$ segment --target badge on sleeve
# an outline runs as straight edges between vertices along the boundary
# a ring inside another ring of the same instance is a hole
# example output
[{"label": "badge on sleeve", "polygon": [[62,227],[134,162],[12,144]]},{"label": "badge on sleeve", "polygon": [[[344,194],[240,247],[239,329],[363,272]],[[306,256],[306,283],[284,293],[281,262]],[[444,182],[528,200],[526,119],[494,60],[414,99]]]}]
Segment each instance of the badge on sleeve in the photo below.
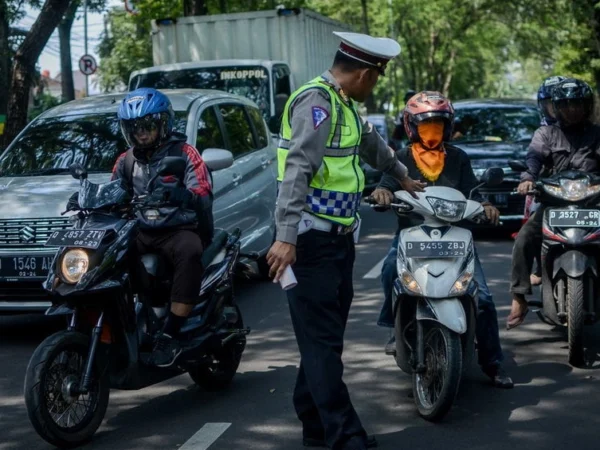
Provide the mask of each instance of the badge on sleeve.
[{"label": "badge on sleeve", "polygon": [[312,109],[312,113],[314,128],[315,130],[319,128],[319,127],[323,122],[329,118],[329,114],[324,108],[317,106],[313,106]]}]

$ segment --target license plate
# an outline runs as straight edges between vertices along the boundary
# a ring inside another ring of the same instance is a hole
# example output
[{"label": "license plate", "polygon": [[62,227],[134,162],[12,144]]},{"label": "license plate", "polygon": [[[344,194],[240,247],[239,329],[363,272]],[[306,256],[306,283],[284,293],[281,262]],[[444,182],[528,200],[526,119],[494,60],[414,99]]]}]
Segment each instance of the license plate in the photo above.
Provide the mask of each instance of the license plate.
[{"label": "license plate", "polygon": [[504,194],[495,194],[493,202],[494,206],[506,206],[508,203],[508,195]]},{"label": "license plate", "polygon": [[587,228],[600,227],[600,210],[584,209],[579,209],[577,210],[549,210],[549,225],[553,227],[560,227]]},{"label": "license plate", "polygon": [[53,232],[45,244],[46,246],[59,247],[77,247],[93,249],[97,249],[106,233],[106,230],[97,230],[86,229],[82,230],[62,230]]},{"label": "license plate", "polygon": [[406,242],[405,251],[406,249],[406,257],[413,258],[441,258],[464,257],[467,253],[467,242],[463,241],[438,241],[436,242]]},{"label": "license plate", "polygon": [[41,278],[45,278],[51,266],[54,256],[55,255],[49,255],[45,256],[4,256],[0,257],[0,278],[5,279]]}]

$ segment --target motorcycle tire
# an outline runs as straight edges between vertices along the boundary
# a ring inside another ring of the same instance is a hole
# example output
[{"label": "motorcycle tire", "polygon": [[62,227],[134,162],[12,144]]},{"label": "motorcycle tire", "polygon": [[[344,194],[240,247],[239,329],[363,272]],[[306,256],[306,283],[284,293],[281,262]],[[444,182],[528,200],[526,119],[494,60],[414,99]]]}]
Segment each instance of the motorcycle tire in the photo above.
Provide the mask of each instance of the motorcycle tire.
[{"label": "motorcycle tire", "polygon": [[585,364],[584,349],[584,329],[585,313],[584,306],[585,294],[583,279],[568,277],[566,301],[567,301],[568,333],[568,363],[574,367],[581,367]]},{"label": "motorcycle tire", "polygon": [[[238,369],[246,343],[246,337],[243,335],[230,340],[220,349],[214,353],[210,364],[190,368],[188,372],[192,380],[203,389],[210,392],[219,391],[228,387],[231,383]],[[239,309],[236,305],[239,319],[234,328],[243,329],[243,320]]]},{"label": "motorcycle tire", "polygon": [[[437,322],[431,322],[427,327],[424,333],[425,361],[426,371],[422,374],[413,372],[413,396],[420,416],[429,421],[436,422],[441,421],[451,408],[458,391],[462,373],[462,351],[460,335],[450,330]],[[439,391],[435,399],[429,398],[426,388],[436,382],[432,379],[435,375],[437,365],[433,355],[431,343],[436,336],[441,339],[441,343],[445,354],[445,369],[442,374],[441,387],[439,387],[440,381],[438,383]]]},{"label": "motorcycle tire", "polygon": [[[25,403],[29,418],[35,430],[44,440],[60,448],[70,448],[79,446],[91,439],[102,422],[108,405],[110,389],[108,376],[95,363],[92,374],[93,378],[88,395],[91,401],[85,406],[82,420],[70,427],[68,418],[66,427],[58,423],[67,411],[84,396],[70,394],[67,386],[80,383],[85,369],[85,363],[89,349],[89,337],[81,333],[68,331],[61,331],[46,338],[33,353],[26,370],[24,389]],[[71,364],[71,355],[76,355],[79,363],[75,369]],[[65,354],[69,357],[68,364],[60,361]],[[52,414],[62,414],[55,420]],[[58,412],[51,412],[55,406]],[[48,401],[54,402],[51,406]],[[71,417],[70,411],[67,418]]]}]

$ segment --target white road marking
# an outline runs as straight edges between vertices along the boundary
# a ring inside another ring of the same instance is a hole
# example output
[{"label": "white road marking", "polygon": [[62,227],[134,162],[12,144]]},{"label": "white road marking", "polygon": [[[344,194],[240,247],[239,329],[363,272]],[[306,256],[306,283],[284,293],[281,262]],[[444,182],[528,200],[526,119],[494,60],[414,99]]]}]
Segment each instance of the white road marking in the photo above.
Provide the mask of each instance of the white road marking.
[{"label": "white road marking", "polygon": [[386,257],[384,257],[368,272],[363,276],[363,279],[375,279],[380,277],[382,267]]},{"label": "white road marking", "polygon": [[199,430],[187,441],[178,449],[180,450],[205,450],[219,438],[231,425],[231,423],[207,423]]}]

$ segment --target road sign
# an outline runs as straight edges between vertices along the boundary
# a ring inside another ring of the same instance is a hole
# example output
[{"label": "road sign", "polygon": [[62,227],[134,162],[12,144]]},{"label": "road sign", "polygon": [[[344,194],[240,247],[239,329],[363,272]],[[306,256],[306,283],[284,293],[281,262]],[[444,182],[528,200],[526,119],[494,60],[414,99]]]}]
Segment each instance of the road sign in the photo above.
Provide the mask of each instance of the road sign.
[{"label": "road sign", "polygon": [[79,67],[81,72],[85,75],[91,75],[95,73],[97,69],[97,64],[95,58],[91,55],[83,55],[79,61]]}]

